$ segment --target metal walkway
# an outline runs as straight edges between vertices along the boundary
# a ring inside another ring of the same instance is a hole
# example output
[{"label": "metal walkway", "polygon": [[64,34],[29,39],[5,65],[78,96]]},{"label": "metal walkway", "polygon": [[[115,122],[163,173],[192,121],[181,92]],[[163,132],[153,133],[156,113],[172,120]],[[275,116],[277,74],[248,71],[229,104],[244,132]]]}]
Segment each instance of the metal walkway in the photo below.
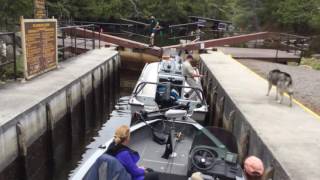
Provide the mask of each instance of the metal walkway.
[{"label": "metal walkway", "polygon": [[157,56],[161,56],[162,54],[162,49],[159,47],[153,46],[155,47],[149,47],[149,45],[135,41],[130,40],[123,38],[102,33],[100,35],[99,32],[92,32],[91,30],[87,30],[82,28],[75,28],[73,29],[66,29],[65,32],[72,34],[74,34],[79,37],[86,38],[91,38],[93,37],[102,41],[118,45],[125,48],[138,49],[142,50],[146,53],[151,54]]},{"label": "metal walkway", "polygon": [[[82,28],[76,27],[63,30],[67,33],[74,36],[91,39],[98,39],[106,43],[114,44],[120,46],[124,48],[129,48],[141,52],[149,54],[160,57],[165,49],[173,48],[187,50],[196,50],[227,45],[232,45],[262,39],[278,39],[281,43],[281,39],[284,40],[290,41],[290,38],[295,38],[306,39],[307,37],[293,35],[280,33],[266,32],[261,32],[222,38],[188,43],[169,46],[159,47],[155,46],[151,47],[147,44],[111,35],[103,33],[96,32]],[[283,52],[285,51],[269,50],[255,49],[250,52],[249,50],[243,51],[240,52],[240,49],[224,48],[223,50],[235,56],[240,58],[261,59],[276,62],[286,63],[290,61],[300,62],[300,56],[287,53]]]},{"label": "metal walkway", "polygon": [[250,41],[250,40],[263,39],[271,36],[274,33],[264,32],[235,36],[231,37],[202,41],[197,42],[183,45],[182,44],[170,46],[160,47],[155,46],[150,48],[148,44],[142,43],[115,36],[110,35],[97,32],[92,32],[91,30],[87,30],[82,28],[76,28],[72,29],[66,29],[65,32],[69,32],[71,34],[76,34],[76,36],[86,38],[91,38],[94,36],[97,40],[98,38],[103,41],[121,46],[125,48],[139,49],[147,53],[157,56],[162,56],[162,49],[175,48],[180,49],[195,50],[212,47],[219,46],[235,44]]}]

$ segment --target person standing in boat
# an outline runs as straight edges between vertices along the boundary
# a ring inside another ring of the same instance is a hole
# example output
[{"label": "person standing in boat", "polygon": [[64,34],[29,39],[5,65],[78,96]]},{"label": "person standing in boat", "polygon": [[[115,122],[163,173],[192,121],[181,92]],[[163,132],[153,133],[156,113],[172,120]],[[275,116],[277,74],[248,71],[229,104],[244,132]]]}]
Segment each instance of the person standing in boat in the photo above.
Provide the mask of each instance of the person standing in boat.
[{"label": "person standing in boat", "polygon": [[130,139],[130,130],[128,126],[124,125],[123,125],[116,129],[116,130],[112,144],[108,147],[107,154],[114,156],[125,168],[132,178],[132,180],[158,180],[159,176],[157,172],[155,172],[151,169],[137,166],[137,162],[138,162],[140,158],[139,153],[133,150],[128,147]]},{"label": "person standing in boat", "polygon": [[[192,55],[188,55],[184,61],[182,65],[182,69],[183,75],[185,78],[185,79],[189,86],[197,88],[201,88],[200,84],[194,79],[198,77],[200,78],[204,76],[198,73],[197,72],[193,66],[192,68],[191,61],[193,60],[193,56]],[[184,95],[187,98],[189,98],[195,90],[193,89],[192,88],[189,92]]]}]

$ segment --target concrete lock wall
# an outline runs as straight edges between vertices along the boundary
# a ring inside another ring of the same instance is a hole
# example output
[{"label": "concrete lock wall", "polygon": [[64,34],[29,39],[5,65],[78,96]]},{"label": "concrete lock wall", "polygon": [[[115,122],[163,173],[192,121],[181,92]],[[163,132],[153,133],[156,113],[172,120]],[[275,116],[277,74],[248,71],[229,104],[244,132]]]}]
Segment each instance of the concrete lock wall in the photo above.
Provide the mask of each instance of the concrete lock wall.
[{"label": "concrete lock wall", "polygon": [[[81,146],[83,146],[87,135],[96,127],[100,127],[110,112],[115,101],[118,97],[117,93],[119,90],[119,80],[120,58],[117,52],[108,50],[106,55],[103,56],[107,59],[99,60],[90,70],[83,66],[83,71],[88,73],[79,73],[82,75],[72,77],[68,83],[61,86],[54,93],[50,93],[39,103],[30,105],[30,108],[25,110],[9,121],[1,125],[0,130],[0,179],[26,179],[30,180],[47,179],[53,179],[52,174],[56,171],[63,170],[64,162],[70,160],[72,153]],[[40,81],[45,79],[38,78],[34,81]],[[101,56],[102,51],[97,51]],[[63,70],[68,67],[67,63]],[[69,63],[71,65],[77,62]]]},{"label": "concrete lock wall", "polygon": [[204,91],[210,111],[207,116],[207,124],[224,128],[233,133],[236,138],[238,143],[239,157],[241,163],[249,155],[256,155],[261,158],[264,163],[266,167],[268,176],[276,180],[290,179],[283,168],[267,147],[260,138],[254,129],[250,125],[234,103],[230,96],[228,95],[220,84],[215,77],[214,73],[209,70],[205,63],[201,59],[199,69],[201,74],[204,74],[205,76],[202,81],[205,86],[203,87]]}]

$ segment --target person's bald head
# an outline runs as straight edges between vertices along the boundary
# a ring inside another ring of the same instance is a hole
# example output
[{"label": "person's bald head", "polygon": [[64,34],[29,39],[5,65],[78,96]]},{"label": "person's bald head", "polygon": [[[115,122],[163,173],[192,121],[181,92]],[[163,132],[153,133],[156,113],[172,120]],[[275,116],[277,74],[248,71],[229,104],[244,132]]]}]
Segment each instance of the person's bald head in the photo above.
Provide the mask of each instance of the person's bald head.
[{"label": "person's bald head", "polygon": [[197,172],[193,173],[190,179],[193,180],[204,180],[202,176],[202,173],[200,172]]},{"label": "person's bald head", "polygon": [[248,179],[253,180],[258,180],[263,176],[264,172],[264,167],[263,163],[260,159],[255,156],[251,156],[247,158],[246,159],[244,162],[244,170],[246,174]]}]

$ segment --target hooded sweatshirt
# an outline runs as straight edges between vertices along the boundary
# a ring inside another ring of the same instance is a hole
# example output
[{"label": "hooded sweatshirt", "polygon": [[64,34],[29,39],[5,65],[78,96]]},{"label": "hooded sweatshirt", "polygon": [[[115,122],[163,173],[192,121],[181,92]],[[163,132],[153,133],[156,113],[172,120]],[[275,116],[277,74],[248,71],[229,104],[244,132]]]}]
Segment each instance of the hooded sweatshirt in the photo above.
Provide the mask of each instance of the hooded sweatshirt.
[{"label": "hooded sweatshirt", "polygon": [[145,173],[144,169],[137,166],[137,162],[138,162],[140,158],[139,153],[122,144],[120,144],[116,145],[113,141],[112,143],[107,150],[107,154],[109,154],[117,158],[119,161],[125,168],[130,175],[131,173],[132,179],[133,180],[144,180]]}]

